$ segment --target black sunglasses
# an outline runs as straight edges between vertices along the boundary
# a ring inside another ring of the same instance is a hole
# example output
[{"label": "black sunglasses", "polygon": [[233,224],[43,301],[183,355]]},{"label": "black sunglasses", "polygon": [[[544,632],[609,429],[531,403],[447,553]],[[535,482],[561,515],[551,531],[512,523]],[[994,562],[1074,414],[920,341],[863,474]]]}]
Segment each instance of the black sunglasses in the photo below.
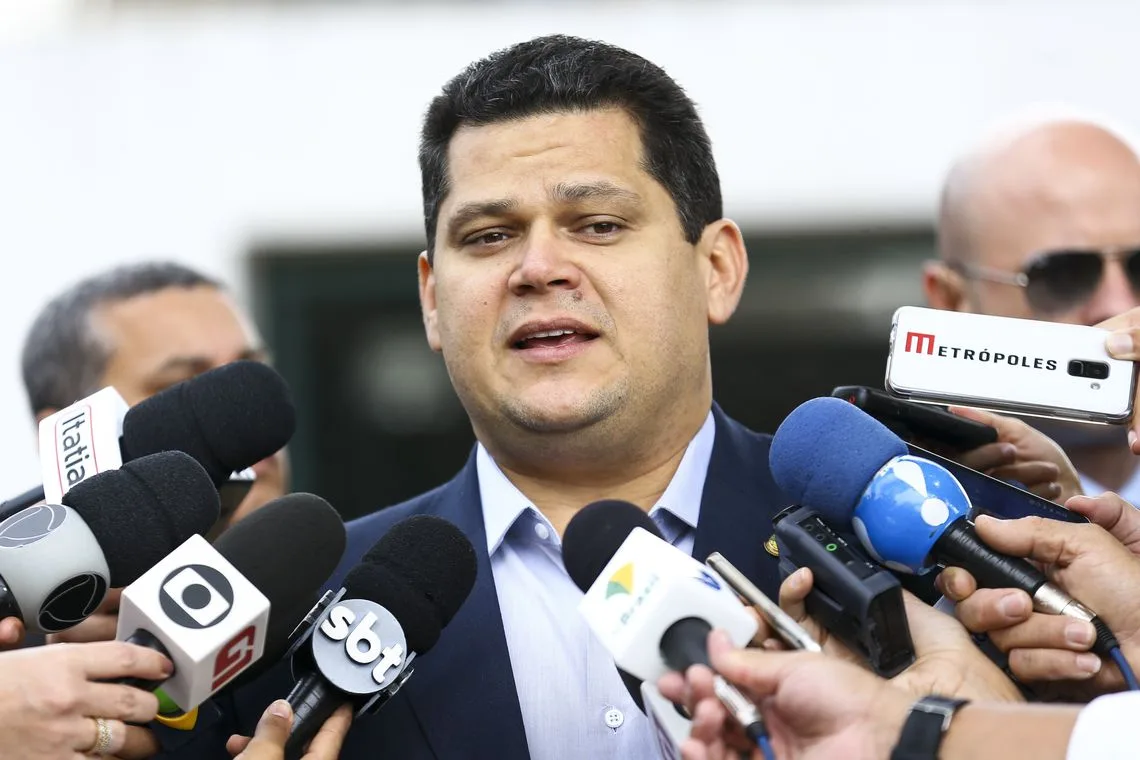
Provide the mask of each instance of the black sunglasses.
[{"label": "black sunglasses", "polygon": [[1094,250],[1061,250],[1044,253],[1033,257],[1020,272],[1010,272],[961,261],[949,262],[948,266],[965,277],[1018,286],[1025,289],[1027,301],[1035,311],[1045,314],[1053,314],[1063,312],[1083,304],[1096,292],[1104,275],[1106,259],[1121,261],[1133,291],[1140,292],[1140,248],[1121,248],[1100,251]]}]

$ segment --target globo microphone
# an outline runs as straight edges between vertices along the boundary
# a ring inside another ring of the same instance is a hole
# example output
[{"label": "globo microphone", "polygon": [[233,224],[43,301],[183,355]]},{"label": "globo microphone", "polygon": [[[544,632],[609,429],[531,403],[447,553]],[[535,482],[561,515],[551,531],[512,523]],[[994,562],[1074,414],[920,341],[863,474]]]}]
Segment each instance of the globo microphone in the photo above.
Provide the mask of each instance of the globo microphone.
[{"label": "globo microphone", "polygon": [[0,617],[19,616],[29,631],[37,633],[57,632],[76,625],[92,613],[104,597],[108,588],[128,585],[189,536],[208,529],[219,516],[218,493],[200,465],[182,452],[167,452],[141,457],[121,467],[83,480],[62,497],[63,505],[47,504],[28,507],[0,522]]},{"label": "globo microphone", "polygon": [[173,676],[166,681],[117,680],[146,690],[162,687],[161,713],[167,716],[191,710],[219,690],[236,685],[239,674],[246,683],[251,674],[279,661],[289,646],[290,634],[309,610],[320,589],[338,563],[345,547],[345,530],[339,514],[324,500],[312,494],[294,493],[268,503],[223,533],[212,547],[199,536],[188,541],[123,592],[119,613],[118,638],[160,651],[174,662]]},{"label": "globo microphone", "polygon": [[[738,647],[749,643],[759,626],[728,585],[714,571],[663,540],[655,524],[643,510],[628,502],[608,500],[592,503],[577,513],[567,526],[563,541],[563,560],[569,575],[585,593],[578,609],[622,673],[652,684],[668,671],[683,672],[694,663],[708,666],[707,638],[713,627],[723,628]],[[735,704],[731,703],[738,694],[729,684],[722,684],[735,694],[722,700],[750,734],[763,730],[758,712],[741,695]]]},{"label": "globo microphone", "polygon": [[412,674],[414,659],[430,650],[469,594],[477,574],[474,547],[456,526],[438,517],[419,515],[397,522],[346,576],[341,590],[327,593],[308,617],[293,650],[293,668],[297,681],[287,698],[296,714],[285,750],[285,758],[298,759],[327,718],[342,704],[350,703],[358,714],[379,709]]},{"label": "globo microphone", "polygon": [[40,454],[43,484],[0,504],[0,515],[5,516],[45,499],[50,503],[59,503],[64,493],[90,476],[120,467],[125,462],[149,454],[171,450],[183,451],[198,461],[219,488],[232,476],[285,447],[295,430],[295,412],[287,385],[272,368],[254,361],[239,361],[219,367],[166,389],[130,408],[112,387],[105,388],[42,420],[39,427]]},{"label": "globo microphone", "polygon": [[963,488],[948,470],[933,462],[909,454],[905,442],[876,420],[842,399],[828,397],[809,400],[795,409],[782,423],[773,437],[770,453],[770,469],[777,484],[790,500],[819,512],[830,525],[849,526],[875,560],[895,570],[919,574],[939,565],[960,567],[970,572],[982,588],[1018,588],[1030,594],[1036,611],[1070,616],[1095,623],[1100,635],[1093,651],[1104,654],[1115,645],[1110,633],[1091,610],[1053,584],[1028,561],[998,553],[979,540],[970,519],[971,503]]}]

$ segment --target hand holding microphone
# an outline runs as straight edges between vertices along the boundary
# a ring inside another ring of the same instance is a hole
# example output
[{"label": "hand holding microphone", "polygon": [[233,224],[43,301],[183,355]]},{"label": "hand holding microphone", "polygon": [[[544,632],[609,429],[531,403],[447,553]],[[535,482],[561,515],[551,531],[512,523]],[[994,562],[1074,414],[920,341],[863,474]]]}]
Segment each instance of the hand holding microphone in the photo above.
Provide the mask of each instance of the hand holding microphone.
[{"label": "hand holding microphone", "polygon": [[[909,592],[903,591],[903,599],[907,618],[914,645],[915,662],[889,681],[907,694],[917,697],[932,693],[976,700],[1007,701],[1021,701],[1022,697],[1016,686],[979,650],[962,624],[951,615],[930,607]],[[864,659],[849,649],[809,617],[804,602],[813,587],[810,569],[803,568],[786,578],[780,589],[780,603],[782,608],[814,634],[827,655],[865,667]]]},{"label": "hand holding microphone", "polygon": [[[1140,559],[1099,525],[1063,523],[1036,518],[1005,521],[978,517],[977,534],[990,547],[1011,556],[1028,558],[1041,564],[1054,582],[1092,606],[1116,635],[1125,659],[1140,664],[1140,599],[1135,591],[1140,587]],[[1094,640],[1089,624],[1065,617],[1035,613],[1025,592],[1015,589],[978,589],[974,578],[965,570],[950,568],[940,583],[947,596],[957,602],[956,614],[971,631],[988,634],[998,648],[1008,653],[1011,671],[1024,681],[1085,681],[1083,689],[1071,683],[1067,693],[1083,697],[1125,687],[1118,669],[1103,666],[1102,659],[1088,652]]]},{"label": "hand holding microphone", "polygon": [[[233,736],[227,743],[227,749],[236,760],[285,760],[285,746],[291,732],[294,716],[288,700],[280,699],[270,705],[263,714],[252,738]],[[313,738],[301,760],[338,760],[342,746],[352,722],[352,711],[348,705],[341,705],[326,721]]]},{"label": "hand holding microphone", "polygon": [[[811,652],[771,652],[737,649],[723,632],[718,630],[709,636],[708,649],[711,666],[757,704],[761,703],[777,758],[798,760],[875,759],[889,757],[914,698],[877,676],[853,664]],[[684,760],[734,760],[740,757],[761,760],[761,754],[733,723],[716,695],[712,672],[706,667],[693,667],[683,679],[673,673],[658,682],[663,696],[685,705],[693,716],[690,738],[680,747]]]},{"label": "hand holding microphone", "polygon": [[159,654],[121,641],[79,645],[63,644],[0,654],[0,752],[6,760],[70,760],[86,753],[131,758],[149,757],[158,749],[148,730],[127,723],[144,723],[154,718],[159,705],[155,695],[129,686],[98,682],[102,679],[124,677],[149,679],[162,678],[172,671],[171,661]]}]

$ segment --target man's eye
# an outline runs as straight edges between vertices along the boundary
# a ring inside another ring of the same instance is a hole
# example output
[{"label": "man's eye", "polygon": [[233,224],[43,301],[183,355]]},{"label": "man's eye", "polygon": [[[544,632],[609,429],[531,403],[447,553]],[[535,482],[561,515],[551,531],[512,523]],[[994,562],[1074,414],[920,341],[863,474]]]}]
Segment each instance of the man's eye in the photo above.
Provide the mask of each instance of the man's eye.
[{"label": "man's eye", "polygon": [[505,241],[507,238],[507,233],[500,231],[491,231],[482,233],[469,238],[465,241],[464,245],[491,245]]}]

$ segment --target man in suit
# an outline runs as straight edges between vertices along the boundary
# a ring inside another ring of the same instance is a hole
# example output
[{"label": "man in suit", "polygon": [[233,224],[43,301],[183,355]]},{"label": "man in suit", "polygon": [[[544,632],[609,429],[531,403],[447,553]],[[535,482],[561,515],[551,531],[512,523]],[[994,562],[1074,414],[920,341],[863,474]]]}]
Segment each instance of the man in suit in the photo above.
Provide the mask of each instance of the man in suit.
[{"label": "man in suit", "polygon": [[[721,193],[710,142],[692,102],[664,71],[637,55],[605,44],[554,35],[519,44],[473,64],[447,84],[426,113],[420,152],[428,246],[417,263],[427,341],[442,355],[479,443],[457,478],[432,492],[352,522],[341,576],[397,521],[415,514],[435,514],[458,525],[477,549],[478,573],[474,589],[433,650],[417,661],[415,674],[381,711],[353,725],[343,758],[656,758],[652,729],[629,695],[605,649],[594,639],[575,608],[581,594],[562,566],[560,536],[579,508],[602,498],[625,499],[646,509],[672,544],[700,558],[718,549],[774,597],[778,586],[777,561],[762,549],[774,514],[786,505],[767,471],[769,439],[738,425],[713,404],[707,326],[729,320],[740,299],[749,265],[739,227],[722,216]],[[270,676],[238,696],[239,724],[248,731],[274,696],[286,693],[289,680]]]},{"label": "man in suit", "polygon": [[[476,548],[478,573],[473,590],[434,648],[416,663],[415,674],[379,713],[356,721],[341,753],[348,760],[379,758],[656,758],[656,741],[605,651],[575,609],[582,595],[562,566],[561,535],[576,511],[597,499],[623,499],[644,508],[672,544],[698,558],[718,549],[773,598],[779,586],[777,560],[763,550],[775,513],[787,505],[768,472],[769,438],[738,425],[713,403],[707,328],[729,320],[739,302],[749,264],[739,228],[722,216],[720,187],[708,137],[690,99],[659,67],[621,48],[560,35],[523,42],[473,64],[447,84],[426,113],[420,152],[428,248],[418,260],[420,295],[427,340],[442,356],[479,441],[466,465],[451,482],[410,501],[351,522],[347,550],[334,585],[392,525],[412,515],[436,515],[457,524]],[[247,733],[270,701],[289,692],[289,674],[282,667],[239,694],[227,713]]]}]

